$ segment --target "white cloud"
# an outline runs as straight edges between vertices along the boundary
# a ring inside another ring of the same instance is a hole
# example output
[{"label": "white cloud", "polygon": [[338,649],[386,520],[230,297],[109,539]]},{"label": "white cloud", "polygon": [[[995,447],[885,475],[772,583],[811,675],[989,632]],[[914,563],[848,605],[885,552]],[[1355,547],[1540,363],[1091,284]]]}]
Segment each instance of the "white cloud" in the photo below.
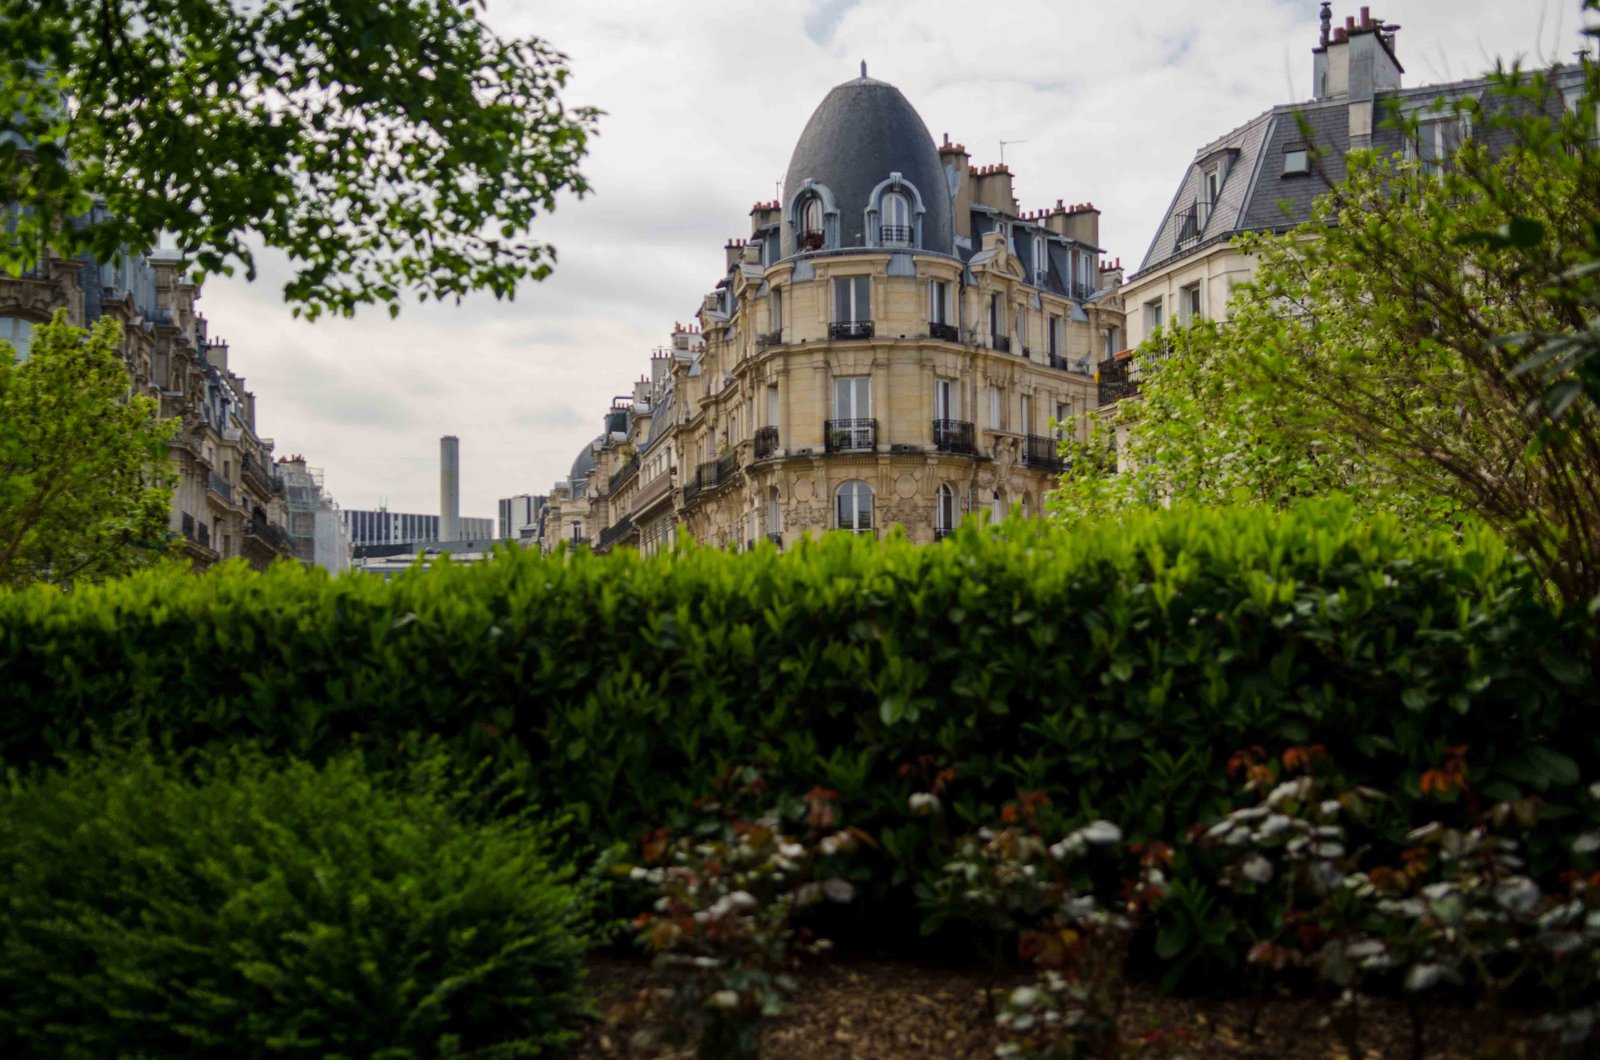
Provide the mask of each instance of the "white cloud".
[{"label": "white cloud", "polygon": [[[1112,256],[1138,262],[1194,149],[1271,106],[1309,96],[1311,47],[1318,36],[1316,3],[1279,0],[1094,4],[1073,0],[750,0],[622,0],[554,5],[498,0],[488,17],[503,34],[538,34],[569,54],[574,74],[565,98],[607,110],[585,168],[595,194],[565,203],[533,232],[559,249],[557,272],[508,303],[475,296],[458,306],[408,306],[394,322],[380,311],[312,325],[293,319],[280,300],[283,262],[269,257],[256,284],[218,278],[208,282],[203,307],[257,396],[261,432],[326,469],[328,487],[344,506],[437,511],[437,436],[452,432],[462,439],[463,515],[493,516],[497,497],[546,490],[599,428],[604,408],[648,368],[648,356],[721,276],[725,240],[747,234],[750,204],[771,198],[804,122],[832,85],[856,76],[859,61],[903,90],[933,132],[967,144],[978,164],[997,161],[1000,140],[1018,141],[1005,148],[1025,210],[1064,200],[1094,202],[1102,211],[1102,242]],[[1580,43],[1576,0],[1391,0],[1373,10],[1403,27],[1397,47],[1411,85],[1477,74],[1496,58],[1569,59]],[[1334,11],[1340,21],[1358,7],[1340,0]]]}]

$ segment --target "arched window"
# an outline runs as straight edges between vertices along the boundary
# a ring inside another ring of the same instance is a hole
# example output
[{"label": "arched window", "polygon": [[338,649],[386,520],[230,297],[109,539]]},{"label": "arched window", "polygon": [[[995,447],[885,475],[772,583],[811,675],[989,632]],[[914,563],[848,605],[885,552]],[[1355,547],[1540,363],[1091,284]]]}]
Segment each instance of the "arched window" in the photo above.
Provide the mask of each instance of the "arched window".
[{"label": "arched window", "polygon": [[823,248],[825,239],[824,220],[824,206],[820,196],[814,194],[808,196],[802,203],[800,211],[800,231],[798,235],[798,242],[801,250],[817,250]]},{"label": "arched window", "polygon": [[913,227],[910,202],[905,194],[899,191],[889,191],[881,197],[881,243],[885,245],[908,245],[912,243],[914,231]]},{"label": "arched window", "polygon": [[836,492],[836,528],[858,533],[869,532],[873,529],[873,491],[865,481],[851,480],[840,485]]},{"label": "arched window", "polygon": [[18,317],[0,316],[0,341],[8,342],[15,349],[17,361],[27,360],[31,344],[32,321]]},{"label": "arched window", "polygon": [[990,521],[993,523],[998,523],[1002,521],[1004,517],[1004,506],[1000,491],[996,490],[992,492],[990,510]]},{"label": "arched window", "polygon": [[1030,493],[1025,492],[1022,496],[1020,502],[1020,513],[1024,518],[1029,517],[1032,513],[1032,501]]},{"label": "arched window", "polygon": [[767,534],[772,535],[781,534],[783,529],[782,522],[782,511],[779,490],[775,487],[769,487],[767,502]]},{"label": "arched window", "polygon": [[936,494],[936,507],[935,534],[936,540],[953,532],[957,522],[957,513],[955,492],[949,484],[940,484]]}]

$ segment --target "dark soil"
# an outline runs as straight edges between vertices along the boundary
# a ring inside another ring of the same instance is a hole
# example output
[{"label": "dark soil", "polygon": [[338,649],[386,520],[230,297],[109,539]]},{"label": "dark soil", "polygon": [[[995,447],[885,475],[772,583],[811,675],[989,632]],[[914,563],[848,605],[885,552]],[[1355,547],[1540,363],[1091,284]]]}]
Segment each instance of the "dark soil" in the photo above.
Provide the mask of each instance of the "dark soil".
[{"label": "dark soil", "polygon": [[[772,1021],[763,1038],[763,1056],[785,1060],[975,1060],[991,1057],[998,1042],[984,1004],[985,974],[864,958],[819,964],[799,971],[800,989],[782,1016]],[[1264,1060],[1352,1060],[1324,1024],[1325,1007],[1314,999],[1278,998],[1264,1002],[1253,1034],[1250,1025],[1254,1001],[1164,998],[1147,986],[1133,985],[1124,1016],[1124,1034],[1133,1037],[1149,1031],[1187,1029],[1193,1042],[1184,1055],[1196,1060],[1213,1057]],[[590,980],[601,1016],[570,1055],[577,1057],[693,1057],[692,1051],[643,1053],[629,1047],[637,1027],[638,997],[651,981],[648,961],[597,956],[589,962]],[[1430,1060],[1476,1060],[1489,1054],[1487,1019],[1469,1009],[1430,1006],[1424,1010],[1426,1057]],[[1363,1060],[1408,1060],[1412,1055],[1411,1019],[1402,1004],[1375,1000],[1363,1018]],[[1537,1060],[1562,1054],[1523,1042],[1511,1056]],[[1024,981],[1019,977],[1002,985],[1006,988]]]}]

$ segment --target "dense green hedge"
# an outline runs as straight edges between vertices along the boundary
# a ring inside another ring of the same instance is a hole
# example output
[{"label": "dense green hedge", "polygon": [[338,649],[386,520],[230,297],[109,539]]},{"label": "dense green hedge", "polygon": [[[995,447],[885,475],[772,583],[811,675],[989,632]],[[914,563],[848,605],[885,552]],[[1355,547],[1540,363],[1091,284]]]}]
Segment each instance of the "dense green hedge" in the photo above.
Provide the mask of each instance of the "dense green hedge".
[{"label": "dense green hedge", "polygon": [[1090,808],[1140,831],[1172,830],[1203,815],[1228,792],[1222,763],[1240,745],[1323,741],[1354,776],[1401,781],[1439,760],[1446,744],[1469,744],[1474,775],[1492,794],[1573,785],[1599,762],[1587,628],[1543,604],[1526,569],[1488,535],[1424,536],[1329,505],[1289,513],[1170,511],[1076,532],[1030,520],[993,532],[971,526],[935,548],[833,535],[780,555],[768,548],[739,556],[704,549],[675,557],[506,554],[480,567],[440,565],[386,582],[278,567],[264,576],[224,569],[202,578],[158,572],[65,595],[44,589],[0,597],[0,754],[13,763],[36,762],[97,737],[149,735],[178,747],[245,736],[316,759],[336,752],[358,734],[379,751],[415,730],[487,747],[518,747],[539,794],[573,802],[605,834],[627,836],[704,791],[727,763],[757,763],[780,785],[836,787],[858,820],[896,821],[915,782],[897,775],[898,766],[926,753],[956,767],[961,806],[978,816],[1020,789],[1044,789],[1064,806]]},{"label": "dense green hedge", "polygon": [[349,754],[318,767],[230,751],[212,763],[159,763],[146,753],[113,754],[0,786],[0,1054],[15,1057],[499,1057],[552,1055],[573,1037],[585,1003],[580,987],[587,900],[545,860],[546,829],[519,817],[488,819],[463,808],[448,771],[432,763],[376,780]]}]

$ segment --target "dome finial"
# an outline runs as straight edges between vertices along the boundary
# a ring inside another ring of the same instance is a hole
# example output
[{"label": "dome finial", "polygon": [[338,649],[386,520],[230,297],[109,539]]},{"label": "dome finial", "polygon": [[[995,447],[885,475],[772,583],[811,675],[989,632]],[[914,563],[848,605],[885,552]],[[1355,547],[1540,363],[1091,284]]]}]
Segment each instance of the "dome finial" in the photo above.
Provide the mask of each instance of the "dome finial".
[{"label": "dome finial", "polygon": [[861,76],[863,79],[867,78],[867,65],[865,60],[862,60],[860,66],[861,72]]}]

